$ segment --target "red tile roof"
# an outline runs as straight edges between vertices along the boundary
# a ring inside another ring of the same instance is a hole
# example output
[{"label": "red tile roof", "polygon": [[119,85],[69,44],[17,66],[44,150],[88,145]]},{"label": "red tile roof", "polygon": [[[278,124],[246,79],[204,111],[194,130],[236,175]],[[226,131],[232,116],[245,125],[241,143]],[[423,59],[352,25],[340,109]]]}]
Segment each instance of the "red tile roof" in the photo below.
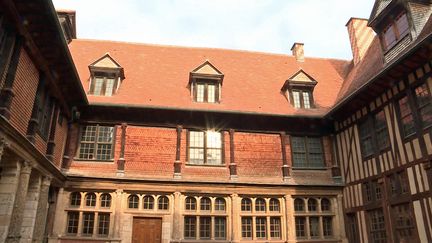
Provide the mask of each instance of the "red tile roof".
[{"label": "red tile roof", "polygon": [[[193,48],[92,40],[82,40],[78,39],[71,42],[70,49],[84,88],[88,92],[90,74],[87,66],[108,52],[124,69],[125,77],[117,94],[111,97],[94,96],[88,95],[90,104],[106,103],[110,104],[181,109],[256,113],[280,115],[317,115],[321,116],[334,104],[350,62],[343,60],[315,58],[306,57],[304,62],[297,62],[294,56],[244,51],[206,48]],[[188,87],[189,73],[207,59],[224,74],[224,79],[220,104],[193,103]],[[314,91],[314,99],[318,109],[299,110],[292,107],[280,90],[286,80],[301,69],[318,81]]]}]

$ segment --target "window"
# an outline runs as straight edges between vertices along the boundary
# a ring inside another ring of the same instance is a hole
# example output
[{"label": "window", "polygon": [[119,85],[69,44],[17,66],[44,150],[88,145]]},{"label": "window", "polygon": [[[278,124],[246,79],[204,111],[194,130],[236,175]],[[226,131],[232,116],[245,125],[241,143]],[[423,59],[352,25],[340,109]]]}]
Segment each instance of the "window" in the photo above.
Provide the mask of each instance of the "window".
[{"label": "window", "polygon": [[377,183],[379,182],[376,180],[372,181],[363,183],[364,190],[366,201],[367,202],[373,202],[378,201],[382,199],[382,194],[381,183]]},{"label": "window", "polygon": [[78,232],[79,214],[79,212],[68,212],[67,231],[68,234],[77,234]]},{"label": "window", "polygon": [[89,94],[97,96],[112,96],[116,91],[116,81],[117,77],[112,73],[107,73],[97,72],[94,74],[98,76],[96,76],[92,77],[92,80]]},{"label": "window", "polygon": [[195,238],[196,236],[196,217],[185,216],[184,231],[184,237],[187,238]]},{"label": "window", "polygon": [[292,137],[291,141],[292,143],[293,166],[297,168],[323,168],[324,166],[323,153],[322,146],[320,138],[306,137]]},{"label": "window", "polygon": [[412,216],[413,214],[411,211],[409,202],[405,204],[402,204],[395,206],[392,207],[392,213],[395,219],[395,230],[397,238],[396,240],[399,242],[410,242],[410,240],[415,241],[417,240],[415,236],[416,236],[414,225],[414,220]]},{"label": "window", "polygon": [[363,157],[367,157],[373,155],[377,151],[383,150],[389,147],[389,138],[386,120],[384,111],[380,111],[373,116],[373,119],[368,118],[359,124],[359,131],[361,150]]},{"label": "window", "polygon": [[356,213],[350,213],[345,216],[347,216],[346,218],[347,232],[348,242],[359,242],[359,233],[357,223]]},{"label": "window", "polygon": [[169,200],[167,196],[160,196],[158,199],[158,209],[161,210],[168,210],[169,206]]},{"label": "window", "polygon": [[402,127],[402,131],[403,137],[407,137],[415,133],[415,128],[413,116],[412,111],[409,105],[408,98],[407,96],[402,97],[404,98],[399,99],[398,103],[399,107],[400,117],[400,122]]},{"label": "window", "polygon": [[216,198],[215,201],[215,211],[225,211],[225,200],[222,198]]},{"label": "window", "polygon": [[147,210],[153,209],[154,203],[154,198],[151,196],[144,196],[143,201],[143,208],[145,209],[149,209]]},{"label": "window", "polygon": [[260,198],[258,198],[257,200],[256,198],[255,205],[255,211],[266,211],[266,203],[264,199]]},{"label": "window", "polygon": [[[299,239],[310,239],[329,238],[333,237],[333,223],[332,225],[333,217],[335,216],[330,203],[331,200],[327,198],[305,198],[304,200],[301,198],[294,198],[294,205],[295,213],[294,211],[296,237]],[[305,211],[304,205],[304,201],[308,202],[307,203],[307,211]]]},{"label": "window", "polygon": [[90,213],[86,212],[87,213],[83,213],[83,223],[82,234],[85,235],[91,235],[93,234],[94,222],[95,215],[94,213]]},{"label": "window", "polygon": [[303,108],[308,109],[312,108],[311,92],[310,91],[302,90],[292,90],[292,103],[295,108]]},{"label": "window", "polygon": [[252,202],[251,200],[247,198],[243,198],[241,201],[241,211],[248,212],[252,211]]},{"label": "window", "polygon": [[414,90],[417,109],[420,117],[421,118],[423,127],[426,127],[432,125],[432,98],[430,90],[427,84],[426,83],[422,85],[421,85]]},{"label": "window", "polygon": [[133,209],[138,209],[139,205],[139,197],[136,195],[130,195],[128,199],[128,208]]},{"label": "window", "polygon": [[303,199],[297,198],[294,201],[294,208],[296,212],[301,212],[305,210],[304,203]]},{"label": "window", "polygon": [[409,191],[409,187],[408,183],[407,175],[405,171],[401,171],[401,172],[396,173],[388,177],[389,181],[390,191],[392,197],[397,197],[408,193]]},{"label": "window", "polygon": [[201,198],[200,203],[200,210],[205,211],[210,211],[211,209],[211,202],[210,198],[206,197],[202,197],[204,198]]},{"label": "window", "polygon": [[386,237],[386,233],[384,217],[382,209],[376,209],[378,210],[373,210],[368,212],[369,219],[370,223],[369,222],[370,228],[369,226],[370,236],[373,243],[385,243],[387,242]]},{"label": "window", "polygon": [[279,217],[271,217],[270,220],[270,237],[273,239],[280,239],[281,233],[281,222]]},{"label": "window", "polygon": [[279,205],[279,201],[277,199],[271,198],[269,202],[269,210],[273,212],[279,212],[280,208]]},{"label": "window", "polygon": [[108,208],[111,206],[111,195],[105,193],[103,194],[102,194],[100,198],[101,206],[101,207]]},{"label": "window", "polygon": [[226,218],[224,217],[215,217],[214,235],[215,239],[217,240],[221,240],[226,239]]},{"label": "window", "polygon": [[219,102],[219,83],[211,80],[200,79],[195,83],[194,88],[195,88],[194,95],[194,101],[198,102],[207,103],[215,103]]},{"label": "window", "polygon": [[79,192],[74,192],[70,194],[70,205],[72,206],[79,207],[81,204],[81,193]]},{"label": "window", "polygon": [[47,90],[45,90],[44,94],[40,95],[44,97],[39,97],[40,101],[38,108],[39,108],[38,113],[38,124],[39,131],[43,137],[47,138],[50,129],[51,121],[53,110],[53,103],[52,99],[49,95]]},{"label": "window", "polygon": [[185,206],[186,210],[196,210],[196,199],[192,197],[187,197],[186,200],[186,204]]},{"label": "window", "polygon": [[374,117],[375,134],[377,142],[378,148],[378,149],[382,150],[388,148],[390,144],[389,142],[389,138],[387,124],[384,111],[379,111]]},{"label": "window", "polygon": [[259,238],[266,238],[266,218],[264,217],[257,217],[256,220],[256,224],[255,222],[256,228],[256,237]]},{"label": "window", "polygon": [[98,216],[98,234],[102,236],[108,236],[109,232],[110,216],[110,214],[108,213],[99,213]]},{"label": "window", "polygon": [[79,159],[96,160],[111,160],[113,157],[113,149],[114,131],[114,127],[109,126],[90,125],[82,127],[80,139]]},{"label": "window", "polygon": [[211,232],[211,217],[200,217],[199,222],[200,220],[200,237],[201,239],[210,238]]},{"label": "window", "polygon": [[96,197],[95,193],[87,193],[85,197],[86,205],[88,207],[94,207],[96,204]]},{"label": "window", "polygon": [[366,157],[372,154],[374,150],[372,134],[373,132],[372,124],[372,120],[368,119],[363,122],[359,124],[359,131],[360,137],[361,149],[363,157]]},{"label": "window", "polygon": [[222,158],[221,153],[222,147],[221,132],[209,131],[204,132],[198,131],[189,131],[189,163],[193,164],[218,165],[222,165]]},{"label": "window", "polygon": [[409,25],[408,21],[407,16],[405,13],[401,13],[396,19],[392,20],[391,21],[384,29],[382,33],[382,37],[384,49],[387,50],[391,49],[394,46],[404,37],[408,34],[409,34]]},{"label": "window", "polygon": [[250,217],[242,217],[242,238],[252,238],[252,218]]}]

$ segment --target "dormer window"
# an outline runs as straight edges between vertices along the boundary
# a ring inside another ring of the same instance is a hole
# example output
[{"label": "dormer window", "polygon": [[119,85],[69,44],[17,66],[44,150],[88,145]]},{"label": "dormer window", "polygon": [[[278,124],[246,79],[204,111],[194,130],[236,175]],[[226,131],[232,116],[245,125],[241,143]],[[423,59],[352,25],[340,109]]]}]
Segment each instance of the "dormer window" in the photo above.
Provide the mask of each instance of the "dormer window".
[{"label": "dormer window", "polygon": [[317,83],[317,81],[313,79],[310,75],[306,74],[303,70],[300,70],[297,72],[286,81],[281,90],[285,94],[287,98],[290,102],[293,107],[298,109],[302,108],[305,109],[309,109],[314,107],[313,96],[313,92],[314,88]]},{"label": "dormer window", "polygon": [[401,13],[394,19],[389,22],[383,30],[382,35],[382,41],[384,49],[384,50],[388,50],[390,49],[404,37],[409,33],[409,25],[406,13]]},{"label": "dormer window", "polygon": [[214,66],[208,61],[207,61],[202,64],[193,70],[190,74],[190,78],[189,83],[191,91],[191,95],[193,99],[193,101],[201,103],[219,103],[221,99],[221,91],[222,83],[224,75]]},{"label": "dormer window", "polygon": [[97,96],[111,96],[117,93],[121,83],[124,78],[124,72],[122,67],[107,53],[103,56],[88,66],[91,74],[90,81],[89,94]]}]

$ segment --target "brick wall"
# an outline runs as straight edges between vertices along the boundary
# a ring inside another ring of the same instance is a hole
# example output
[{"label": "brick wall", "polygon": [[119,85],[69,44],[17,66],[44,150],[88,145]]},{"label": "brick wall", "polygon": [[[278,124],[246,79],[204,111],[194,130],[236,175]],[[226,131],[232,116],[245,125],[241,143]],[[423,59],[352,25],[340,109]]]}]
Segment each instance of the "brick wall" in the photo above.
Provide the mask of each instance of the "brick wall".
[{"label": "brick wall", "polygon": [[65,144],[67,136],[68,128],[67,122],[66,118],[63,118],[62,124],[60,124],[57,119],[56,126],[55,135],[54,139],[55,145],[54,152],[54,156],[53,163],[58,167],[62,166],[61,165],[64,149]]},{"label": "brick wall", "polygon": [[262,180],[282,180],[282,158],[280,136],[272,134],[244,133],[237,132],[234,137],[235,151],[235,160],[237,164],[239,178],[244,177],[258,177]]},{"label": "brick wall", "polygon": [[35,67],[25,49],[22,49],[19,59],[16,75],[14,82],[13,89],[15,95],[12,101],[11,107],[10,112],[11,110],[10,122],[21,134],[25,136],[27,132],[28,124],[31,116],[35,98],[35,96],[39,80],[39,73],[36,67]]}]

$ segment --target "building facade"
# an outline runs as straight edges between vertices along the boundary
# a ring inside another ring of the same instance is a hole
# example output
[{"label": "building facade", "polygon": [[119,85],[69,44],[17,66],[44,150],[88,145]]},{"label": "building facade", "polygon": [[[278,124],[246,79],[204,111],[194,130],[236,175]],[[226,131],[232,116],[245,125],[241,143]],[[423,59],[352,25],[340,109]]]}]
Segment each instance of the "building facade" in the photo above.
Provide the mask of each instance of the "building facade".
[{"label": "building facade", "polygon": [[30,2],[0,0],[0,242],[239,242],[432,242],[432,158],[432,73],[432,4],[428,1],[376,1],[369,19],[351,18],[347,24],[353,55],[353,61],[306,57],[303,43],[293,43],[291,55],[205,48],[192,48],[107,41],[76,39],[75,11],[55,10],[50,1],[38,0]]}]

